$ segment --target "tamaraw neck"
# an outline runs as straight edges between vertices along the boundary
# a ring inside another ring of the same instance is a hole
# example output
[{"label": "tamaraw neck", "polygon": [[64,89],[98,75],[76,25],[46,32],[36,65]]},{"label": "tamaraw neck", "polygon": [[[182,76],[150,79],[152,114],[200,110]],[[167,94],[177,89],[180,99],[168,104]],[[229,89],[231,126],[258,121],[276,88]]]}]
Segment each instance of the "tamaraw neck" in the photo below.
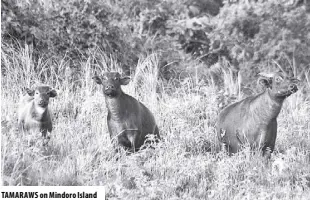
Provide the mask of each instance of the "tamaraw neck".
[{"label": "tamaraw neck", "polygon": [[31,116],[38,121],[45,121],[48,111],[48,107],[42,107],[38,105],[35,104],[35,102],[32,103],[31,112]]},{"label": "tamaraw neck", "polygon": [[271,91],[268,89],[267,88],[264,92],[254,98],[251,105],[250,112],[251,112],[257,116],[258,120],[267,122],[273,119],[277,118],[281,110],[283,103],[284,99],[276,98],[275,98],[271,95]]},{"label": "tamaraw neck", "polygon": [[121,91],[121,92],[118,96],[114,97],[110,98],[112,97],[105,96],[106,104],[108,111],[109,115],[113,120],[117,121],[121,120],[121,116],[123,116],[123,113],[126,109],[126,103],[124,102],[125,100],[126,94]]}]

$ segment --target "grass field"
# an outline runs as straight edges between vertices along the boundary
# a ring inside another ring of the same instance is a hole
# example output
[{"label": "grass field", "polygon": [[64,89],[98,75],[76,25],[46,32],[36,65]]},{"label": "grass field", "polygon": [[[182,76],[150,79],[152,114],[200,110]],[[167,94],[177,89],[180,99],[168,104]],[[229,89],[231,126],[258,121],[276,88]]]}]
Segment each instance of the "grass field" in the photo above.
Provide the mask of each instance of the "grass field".
[{"label": "grass field", "polygon": [[[101,88],[91,78],[97,69],[92,66],[92,57],[82,63],[84,67],[80,73],[81,79],[75,79],[66,62],[52,62],[52,58],[48,60],[40,60],[34,65],[30,48],[2,50],[1,62],[3,67],[1,79],[1,162],[3,185],[104,185],[109,199],[226,199],[310,199],[310,112],[309,93],[298,92],[287,99],[278,118],[278,134],[275,151],[267,164],[259,154],[253,154],[246,148],[242,152],[230,157],[220,152],[216,137],[215,127],[221,96],[218,88],[212,85],[197,85],[194,79],[186,79],[180,82],[181,87],[174,87],[173,83],[162,83],[159,79],[156,56],[152,55],[139,62],[131,83],[123,88],[125,92],[132,95],[144,103],[154,114],[160,129],[162,140],[155,149],[149,148],[128,156],[123,150],[115,154],[109,138],[106,123],[107,112]],[[17,106],[23,87],[30,87],[33,83],[38,82],[39,78],[57,89],[59,95],[50,101],[49,107],[52,111],[54,127],[49,145],[43,148],[38,135],[29,136],[38,141],[35,145],[29,146],[27,142],[30,137],[24,137],[17,131]],[[103,59],[99,61],[105,66],[106,61]]]}]

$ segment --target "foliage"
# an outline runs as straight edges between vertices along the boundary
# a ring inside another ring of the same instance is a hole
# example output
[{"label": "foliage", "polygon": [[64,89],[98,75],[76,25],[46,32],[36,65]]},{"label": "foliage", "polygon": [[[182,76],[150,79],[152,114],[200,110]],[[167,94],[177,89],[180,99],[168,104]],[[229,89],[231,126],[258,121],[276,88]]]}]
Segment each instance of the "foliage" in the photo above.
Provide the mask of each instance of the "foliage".
[{"label": "foliage", "polygon": [[130,66],[137,58],[134,53],[130,48],[119,28],[113,24],[113,14],[108,4],[100,1],[78,1],[74,0],[68,1],[53,1],[46,5],[44,1],[31,1],[28,3],[16,0],[8,2],[2,1],[3,6],[2,11],[2,15],[4,18],[4,23],[2,24],[3,36],[5,38],[13,37],[20,41],[25,41],[34,44],[35,48],[40,51],[40,54],[44,53],[49,56],[53,55],[62,56],[67,54],[69,58],[74,60],[78,59],[80,55],[86,55],[95,48],[100,48],[108,55],[115,57],[121,63],[126,66]]},{"label": "foliage", "polygon": [[280,1],[273,1],[265,1],[246,4],[225,4],[218,16],[218,19],[213,19],[214,28],[210,35],[211,42],[218,45],[212,45],[211,51],[218,48],[227,49],[229,53],[229,57],[237,67],[242,68],[249,71],[256,68],[262,70],[266,68],[272,59],[286,70],[294,69],[295,76],[303,73],[305,69],[309,67],[310,55],[310,15],[306,10],[305,6],[294,7],[287,5]]},{"label": "foliage", "polygon": [[49,55],[65,55],[74,60],[78,58],[81,54],[87,54],[89,49],[100,47],[108,55],[114,56],[121,63],[128,66],[132,66],[136,62],[139,55],[147,55],[151,52],[163,52],[162,57],[167,62],[173,61],[182,55],[177,56],[174,49],[184,49],[185,53],[189,53],[195,57],[202,54],[200,46],[205,45],[205,42],[200,42],[207,39],[203,31],[195,29],[192,25],[188,26],[188,22],[178,31],[179,27],[170,27],[177,20],[187,20],[188,17],[204,16],[206,14],[214,15],[218,12],[220,4],[218,1],[201,1],[197,0],[187,1],[178,1],[174,0],[164,1],[137,0],[133,1],[79,1],[75,0],[65,1],[56,1],[46,2],[38,0],[33,0],[26,2],[17,0],[11,1],[2,0],[2,16],[4,23],[2,23],[2,36],[6,41],[12,38],[34,45],[36,49]]},{"label": "foliage", "polygon": [[310,17],[308,4],[300,1],[295,1],[291,4],[283,0],[251,1],[192,0],[188,1],[184,0],[132,0],[106,1],[84,0],[54,1],[32,0],[27,1],[15,0],[11,1],[2,0],[2,37],[5,42],[11,42],[12,38],[23,44],[33,44],[34,48],[38,55],[57,56],[61,59],[64,55],[73,62],[73,66],[89,56],[95,49],[99,49],[118,63],[124,70],[134,70],[139,58],[148,56],[154,52],[158,53],[160,69],[165,75],[169,69],[181,72],[187,70],[189,61],[195,60],[202,63],[204,68],[211,69],[215,65],[223,66],[228,62],[229,68],[235,72],[241,71],[248,77],[252,77],[262,70],[273,70],[280,67],[287,70],[292,68],[293,73],[301,78],[309,77],[310,45]]}]

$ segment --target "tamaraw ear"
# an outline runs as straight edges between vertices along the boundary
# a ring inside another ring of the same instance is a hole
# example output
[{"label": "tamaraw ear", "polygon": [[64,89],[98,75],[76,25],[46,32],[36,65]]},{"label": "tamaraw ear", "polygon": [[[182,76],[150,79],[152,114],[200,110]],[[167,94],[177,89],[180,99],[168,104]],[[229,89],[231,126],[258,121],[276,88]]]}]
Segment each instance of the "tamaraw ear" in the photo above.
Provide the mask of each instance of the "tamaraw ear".
[{"label": "tamaraw ear", "polygon": [[258,74],[261,76],[258,79],[258,84],[264,87],[265,88],[272,88],[272,82],[274,74],[266,73],[263,72]]},{"label": "tamaraw ear", "polygon": [[260,77],[258,80],[258,84],[264,87],[265,88],[272,88],[272,83],[271,85],[272,81],[272,80],[268,78]]},{"label": "tamaraw ear", "polygon": [[29,96],[34,96],[35,91],[31,89],[27,88],[25,88],[26,91]]},{"label": "tamaraw ear", "polygon": [[96,75],[91,78],[98,84],[102,84],[102,81],[99,76]]},{"label": "tamaraw ear", "polygon": [[48,92],[50,97],[52,97],[52,98],[57,96],[57,93],[55,89],[52,89]]},{"label": "tamaraw ear", "polygon": [[126,76],[121,78],[120,79],[120,84],[123,85],[127,85],[130,81],[130,77]]}]

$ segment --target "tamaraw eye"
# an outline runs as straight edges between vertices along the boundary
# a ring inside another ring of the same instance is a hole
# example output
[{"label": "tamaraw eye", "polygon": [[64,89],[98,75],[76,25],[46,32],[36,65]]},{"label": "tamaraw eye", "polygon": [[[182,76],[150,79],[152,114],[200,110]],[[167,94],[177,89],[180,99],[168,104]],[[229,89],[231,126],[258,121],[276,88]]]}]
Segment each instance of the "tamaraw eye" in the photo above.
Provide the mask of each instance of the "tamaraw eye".
[{"label": "tamaraw eye", "polygon": [[275,78],[276,83],[277,82],[281,82],[283,80],[282,77],[278,76],[276,77]]},{"label": "tamaraw eye", "polygon": [[118,81],[120,78],[119,77],[115,77],[114,80]]}]

